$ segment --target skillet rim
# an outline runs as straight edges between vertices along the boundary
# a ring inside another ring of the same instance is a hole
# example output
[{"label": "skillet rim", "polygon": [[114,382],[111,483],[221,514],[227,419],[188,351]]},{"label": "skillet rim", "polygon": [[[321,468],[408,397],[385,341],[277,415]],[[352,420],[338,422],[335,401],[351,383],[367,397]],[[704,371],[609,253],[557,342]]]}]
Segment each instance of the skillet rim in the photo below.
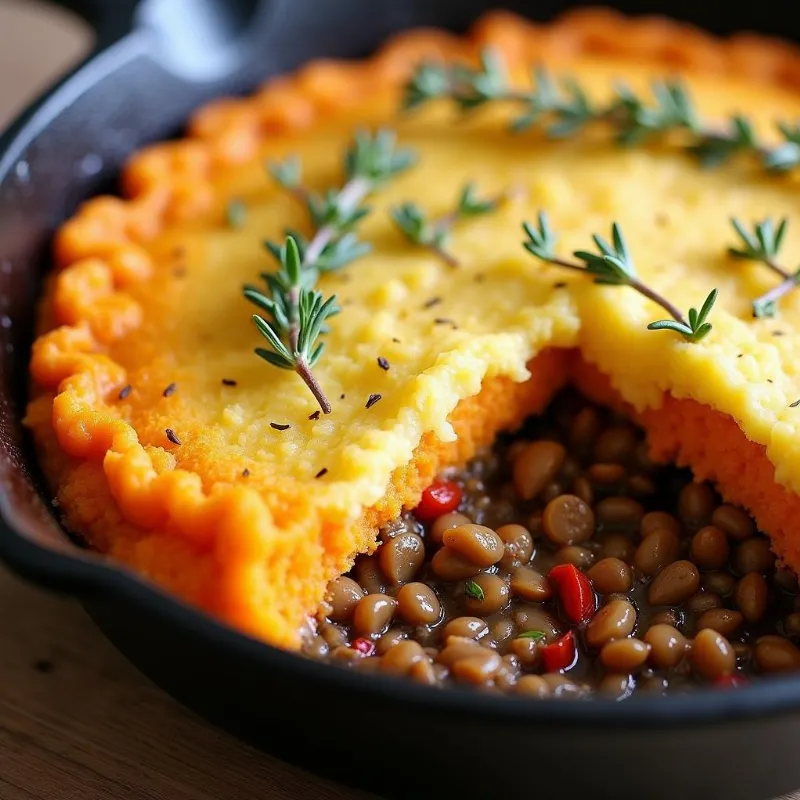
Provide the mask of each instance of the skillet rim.
[{"label": "skillet rim", "polygon": [[[0,559],[17,572],[43,587],[60,589],[79,598],[102,597],[121,603],[128,613],[155,617],[214,648],[254,662],[265,669],[294,674],[317,685],[320,690],[341,691],[386,702],[412,704],[432,712],[480,715],[511,724],[543,722],[562,727],[641,729],[755,720],[788,715],[800,709],[800,677],[762,678],[735,689],[700,688],[679,695],[632,697],[622,702],[601,697],[572,703],[553,698],[520,703],[520,698],[485,694],[458,688],[435,691],[407,680],[337,668],[253,639],[197,610],[126,568],[72,543],[62,526],[64,548],[37,544],[9,493],[5,476],[0,476]],[[90,92],[100,78],[109,78],[136,54],[137,31],[133,31],[108,48],[93,52],[24,109],[0,135],[0,184],[15,167],[22,152],[69,107],[71,100]],[[25,462],[37,466],[28,451]],[[46,507],[46,501],[35,487],[36,495]],[[13,423],[21,423],[17,413]]]}]

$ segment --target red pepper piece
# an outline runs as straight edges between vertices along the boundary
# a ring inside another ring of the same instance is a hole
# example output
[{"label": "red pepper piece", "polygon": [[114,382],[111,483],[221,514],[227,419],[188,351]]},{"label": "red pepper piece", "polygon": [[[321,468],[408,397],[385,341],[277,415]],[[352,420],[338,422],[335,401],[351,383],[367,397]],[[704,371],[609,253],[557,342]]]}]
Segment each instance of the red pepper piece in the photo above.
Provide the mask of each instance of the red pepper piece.
[{"label": "red pepper piece", "polygon": [[577,658],[577,652],[574,633],[573,631],[569,631],[550,644],[546,645],[541,651],[542,662],[545,672],[553,672],[570,669],[574,665]]},{"label": "red pepper piece", "polygon": [[571,622],[578,624],[590,621],[596,610],[596,597],[589,580],[581,571],[571,564],[562,564],[552,568],[548,574],[548,580],[554,585],[565,614]]},{"label": "red pepper piece", "polygon": [[359,637],[351,642],[349,646],[353,649],[358,651],[364,657],[371,657],[375,652],[375,645],[371,640],[361,637]]},{"label": "red pepper piece", "polygon": [[445,514],[455,510],[461,502],[462,494],[460,487],[451,481],[438,480],[424,490],[419,504],[415,510],[415,515],[422,521],[432,521]]},{"label": "red pepper piece", "polygon": [[727,675],[722,675],[714,680],[714,685],[723,688],[735,688],[743,686],[749,683],[748,679],[744,676],[735,674],[729,674]]}]

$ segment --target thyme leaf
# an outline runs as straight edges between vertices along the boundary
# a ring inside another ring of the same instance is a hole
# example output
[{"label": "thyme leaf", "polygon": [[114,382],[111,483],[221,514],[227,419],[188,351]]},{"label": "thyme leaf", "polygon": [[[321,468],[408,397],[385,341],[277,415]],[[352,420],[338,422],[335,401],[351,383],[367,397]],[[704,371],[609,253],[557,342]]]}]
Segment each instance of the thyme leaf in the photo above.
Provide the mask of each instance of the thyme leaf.
[{"label": "thyme leaf", "polygon": [[233,199],[226,205],[226,220],[228,227],[235,229],[242,228],[246,222],[247,212],[247,208],[244,202],[238,199]]},{"label": "thyme leaf", "polygon": [[471,579],[466,582],[465,589],[465,595],[470,598],[475,600],[482,601],[485,599],[485,593],[481,586],[474,580]]},{"label": "thyme leaf", "polygon": [[546,637],[545,632],[538,630],[532,630],[519,633],[516,638],[525,639],[532,639],[536,641],[543,641]]}]

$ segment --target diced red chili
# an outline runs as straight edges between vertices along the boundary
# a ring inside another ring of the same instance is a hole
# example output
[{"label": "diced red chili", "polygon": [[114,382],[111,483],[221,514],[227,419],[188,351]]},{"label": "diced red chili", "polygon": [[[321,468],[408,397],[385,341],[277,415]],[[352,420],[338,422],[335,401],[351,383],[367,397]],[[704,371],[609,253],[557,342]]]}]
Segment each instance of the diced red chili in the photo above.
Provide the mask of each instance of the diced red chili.
[{"label": "diced red chili", "polygon": [[578,624],[590,621],[596,610],[596,597],[589,580],[578,568],[571,564],[562,564],[552,568],[548,574],[548,579],[556,589],[564,613],[571,622]]},{"label": "diced red chili", "polygon": [[554,672],[571,668],[575,663],[577,655],[574,632],[569,631],[550,644],[542,648],[541,654],[543,667],[546,672]]},{"label": "diced red chili", "polygon": [[424,490],[419,504],[415,510],[415,515],[422,521],[431,521],[458,508],[462,497],[461,489],[456,483],[449,481],[436,481]]},{"label": "diced red chili", "polygon": [[350,644],[350,647],[356,650],[365,657],[372,656],[375,652],[375,645],[371,640],[361,637],[354,639]]},{"label": "diced red chili", "polygon": [[729,674],[727,675],[722,675],[714,680],[714,685],[723,688],[737,688],[746,685],[749,681],[744,675]]}]

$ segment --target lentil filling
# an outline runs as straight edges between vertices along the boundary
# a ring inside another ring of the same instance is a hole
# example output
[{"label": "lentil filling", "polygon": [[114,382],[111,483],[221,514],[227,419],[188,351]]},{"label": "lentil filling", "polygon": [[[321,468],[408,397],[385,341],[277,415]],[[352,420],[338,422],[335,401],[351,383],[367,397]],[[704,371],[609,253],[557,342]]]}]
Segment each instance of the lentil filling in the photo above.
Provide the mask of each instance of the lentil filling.
[{"label": "lentil filling", "polygon": [[734,688],[759,675],[800,670],[800,607],[796,575],[778,565],[767,540],[746,512],[721,500],[710,485],[693,482],[688,472],[649,461],[642,432],[628,420],[569,391],[558,397],[544,416],[530,419],[515,436],[505,436],[464,468],[443,473],[424,494],[420,506],[380,530],[380,545],[373,555],[359,557],[350,573],[331,582],[326,601],[304,642],[305,655],[363,671],[378,671],[441,687],[458,684],[534,697],[585,697],[597,693],[622,699],[635,693],[681,691],[702,683]]}]

